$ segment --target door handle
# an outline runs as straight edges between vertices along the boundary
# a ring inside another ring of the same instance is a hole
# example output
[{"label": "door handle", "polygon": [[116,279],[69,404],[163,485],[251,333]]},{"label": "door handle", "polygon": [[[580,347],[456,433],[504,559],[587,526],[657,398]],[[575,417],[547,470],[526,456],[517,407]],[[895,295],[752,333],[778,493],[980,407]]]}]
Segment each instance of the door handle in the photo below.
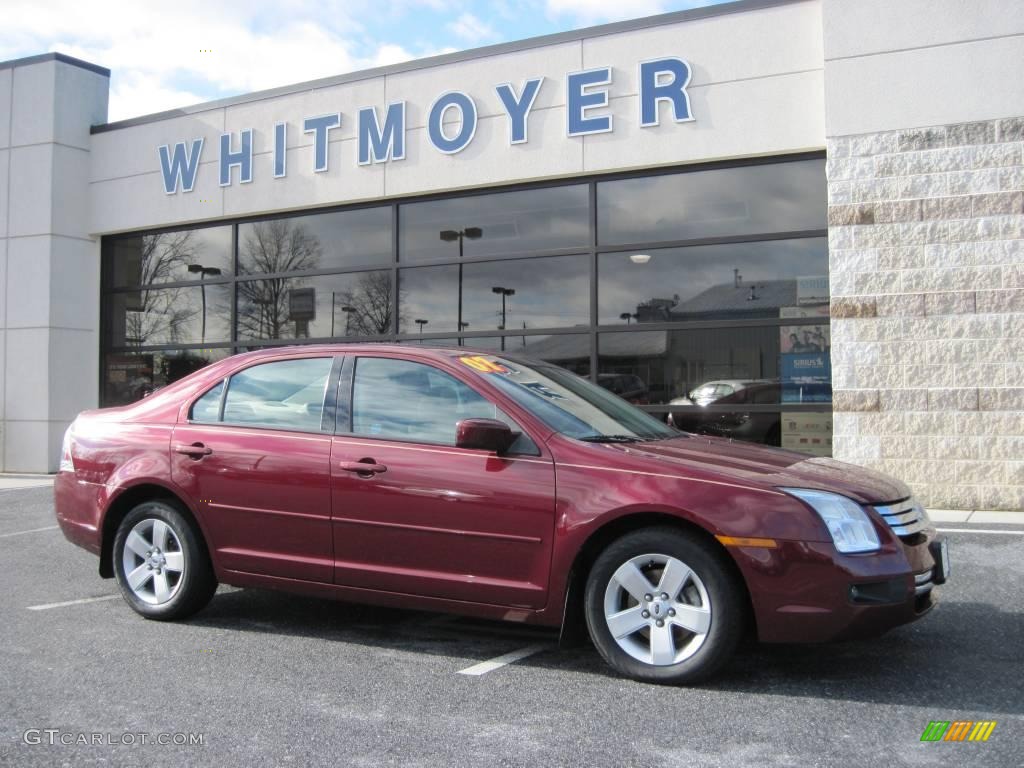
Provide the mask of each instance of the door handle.
[{"label": "door handle", "polygon": [[370,476],[387,471],[386,465],[379,464],[369,459],[352,462],[341,462],[339,466],[342,470],[356,473],[362,476]]},{"label": "door handle", "polygon": [[177,453],[187,455],[196,458],[212,454],[212,449],[203,445],[202,443],[197,442],[190,445],[178,445],[174,446],[174,451]]}]

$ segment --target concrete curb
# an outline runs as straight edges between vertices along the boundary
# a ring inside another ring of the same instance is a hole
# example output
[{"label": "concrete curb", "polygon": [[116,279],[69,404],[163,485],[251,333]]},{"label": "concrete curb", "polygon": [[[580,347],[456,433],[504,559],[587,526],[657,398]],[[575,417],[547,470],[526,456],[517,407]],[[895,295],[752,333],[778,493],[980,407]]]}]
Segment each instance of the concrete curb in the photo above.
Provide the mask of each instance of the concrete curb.
[{"label": "concrete curb", "polygon": [[1008,511],[994,511],[938,510],[928,509],[928,513],[933,522],[948,523],[968,523],[1024,525],[1024,512]]}]

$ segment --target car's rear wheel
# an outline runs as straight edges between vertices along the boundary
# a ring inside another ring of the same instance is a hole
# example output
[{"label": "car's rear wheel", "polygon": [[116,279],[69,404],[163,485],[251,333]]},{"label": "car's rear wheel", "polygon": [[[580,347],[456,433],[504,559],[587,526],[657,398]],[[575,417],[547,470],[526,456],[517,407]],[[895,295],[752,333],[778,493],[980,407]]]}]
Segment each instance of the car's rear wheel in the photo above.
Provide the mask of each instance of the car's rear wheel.
[{"label": "car's rear wheel", "polygon": [[137,612],[147,618],[165,620],[184,618],[202,609],[211,599],[217,585],[206,549],[193,523],[172,503],[162,500],[146,501],[132,509],[119,525],[114,542],[113,557],[116,579],[125,601]]},{"label": "car's rear wheel", "polygon": [[599,555],[590,572],[585,593],[585,614],[590,635],[602,656],[616,670],[636,680],[671,684],[696,683],[714,674],[729,660],[743,631],[744,610],[741,588],[723,556],[700,538],[674,528],[654,527],[635,531],[613,542]]}]

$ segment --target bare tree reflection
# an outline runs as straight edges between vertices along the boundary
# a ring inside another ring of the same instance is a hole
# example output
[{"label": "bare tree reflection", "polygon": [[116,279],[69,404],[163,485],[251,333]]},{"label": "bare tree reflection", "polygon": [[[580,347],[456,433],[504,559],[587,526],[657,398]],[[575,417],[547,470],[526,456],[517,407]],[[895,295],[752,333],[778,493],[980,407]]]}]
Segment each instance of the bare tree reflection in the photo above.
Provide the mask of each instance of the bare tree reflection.
[{"label": "bare tree reflection", "polygon": [[[188,322],[198,310],[180,302],[182,288],[173,289],[141,290],[126,296],[125,330],[124,335],[126,343],[139,346],[149,343],[178,343],[185,337]],[[139,272],[141,285],[164,282],[174,279],[175,272],[197,259],[199,246],[190,230],[141,236],[139,253]]]},{"label": "bare tree reflection", "polygon": [[[303,225],[296,225],[285,218],[252,224],[240,249],[240,259],[250,273],[285,273],[315,268],[319,265],[322,249],[318,239],[308,233]],[[277,277],[238,283],[238,327],[240,335],[252,338],[276,339],[286,335],[286,325],[289,321],[289,289],[298,286],[295,278]]]},{"label": "bare tree reflection", "polygon": [[378,271],[359,274],[354,287],[338,294],[342,304],[352,308],[347,321],[347,332],[352,335],[375,336],[391,332],[393,312],[393,286],[390,272]]}]

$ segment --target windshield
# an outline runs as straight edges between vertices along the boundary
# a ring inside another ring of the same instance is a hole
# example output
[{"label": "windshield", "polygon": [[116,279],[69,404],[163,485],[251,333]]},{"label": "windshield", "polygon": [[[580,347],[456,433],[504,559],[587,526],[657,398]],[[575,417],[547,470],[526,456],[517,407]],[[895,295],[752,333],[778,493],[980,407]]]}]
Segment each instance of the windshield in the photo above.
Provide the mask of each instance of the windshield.
[{"label": "windshield", "polygon": [[490,381],[518,403],[559,433],[578,439],[607,442],[665,439],[681,435],[677,431],[602,388],[564,369],[552,365],[529,363],[487,355],[474,355],[458,358],[463,364]]}]

